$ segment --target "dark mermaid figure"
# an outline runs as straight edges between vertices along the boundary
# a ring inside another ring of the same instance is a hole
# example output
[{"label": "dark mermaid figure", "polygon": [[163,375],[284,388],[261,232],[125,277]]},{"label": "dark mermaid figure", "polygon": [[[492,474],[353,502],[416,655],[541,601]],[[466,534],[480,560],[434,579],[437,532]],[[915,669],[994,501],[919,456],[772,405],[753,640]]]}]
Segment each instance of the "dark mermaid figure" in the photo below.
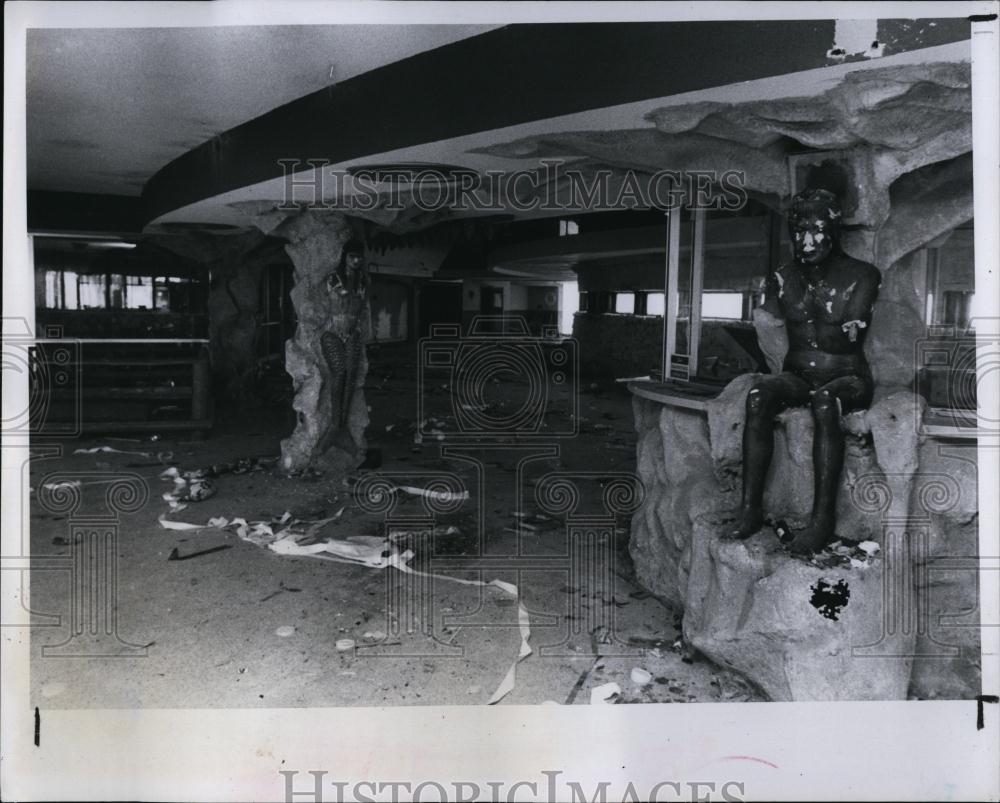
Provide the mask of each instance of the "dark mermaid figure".
[{"label": "dark mermaid figure", "polygon": [[370,280],[365,266],[363,245],[360,241],[352,239],[343,247],[338,267],[328,276],[327,287],[333,298],[335,312],[331,324],[331,330],[323,333],[320,339],[320,347],[330,372],[330,389],[333,413],[330,428],[321,442],[319,451],[324,453],[331,443],[346,451],[352,452],[356,447],[349,428],[349,415],[357,385],[358,373],[364,346],[370,326],[370,318],[368,294]]}]

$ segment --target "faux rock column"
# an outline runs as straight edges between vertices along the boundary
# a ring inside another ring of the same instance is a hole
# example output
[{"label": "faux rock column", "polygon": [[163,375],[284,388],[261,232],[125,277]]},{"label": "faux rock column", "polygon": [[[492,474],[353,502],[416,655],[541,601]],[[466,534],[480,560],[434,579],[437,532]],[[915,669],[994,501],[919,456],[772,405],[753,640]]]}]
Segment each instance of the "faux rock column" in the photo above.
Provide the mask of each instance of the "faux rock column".
[{"label": "faux rock column", "polygon": [[[366,448],[364,433],[369,421],[363,389],[368,367],[365,345],[371,335],[371,317],[368,297],[359,305],[329,289],[327,279],[338,265],[343,247],[353,234],[347,218],[340,213],[305,210],[286,212],[275,209],[254,217],[254,223],[265,233],[288,240],[285,249],[294,264],[294,284],[290,296],[297,318],[296,334],[286,343],[285,368],[292,378],[295,394],[293,405],[296,415],[296,428],[281,444],[281,463],[284,470],[291,472],[313,469],[348,472],[363,461]],[[343,394],[347,409],[342,411],[340,398],[335,399],[336,380],[322,346],[323,336],[328,333],[347,339],[355,330],[359,330],[360,350],[351,383],[353,389]]]}]

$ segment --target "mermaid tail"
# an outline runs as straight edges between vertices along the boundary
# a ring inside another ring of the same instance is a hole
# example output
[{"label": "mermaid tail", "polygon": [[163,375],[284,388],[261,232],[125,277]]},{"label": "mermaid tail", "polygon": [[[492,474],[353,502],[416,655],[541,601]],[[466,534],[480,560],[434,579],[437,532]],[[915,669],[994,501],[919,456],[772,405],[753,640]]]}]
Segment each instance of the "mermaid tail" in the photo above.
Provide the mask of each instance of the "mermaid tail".
[{"label": "mermaid tail", "polygon": [[331,396],[334,408],[329,431],[322,441],[320,452],[325,451],[334,437],[338,446],[347,450],[353,450],[356,446],[347,428],[348,418],[357,379],[361,352],[360,331],[354,330],[346,338],[342,338],[331,332],[324,332],[320,338],[320,348],[331,374]]}]

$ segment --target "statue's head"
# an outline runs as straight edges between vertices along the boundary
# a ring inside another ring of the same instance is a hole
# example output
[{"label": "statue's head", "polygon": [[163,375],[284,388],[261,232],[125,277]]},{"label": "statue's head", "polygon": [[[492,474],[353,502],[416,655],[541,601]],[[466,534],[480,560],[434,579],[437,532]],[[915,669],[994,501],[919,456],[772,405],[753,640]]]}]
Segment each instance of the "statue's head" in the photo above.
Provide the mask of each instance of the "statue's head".
[{"label": "statue's head", "polygon": [[339,262],[335,270],[327,276],[328,289],[335,291],[341,295],[345,295],[350,292],[364,292],[369,283],[369,277],[365,269],[364,246],[360,240],[352,238],[342,248]]},{"label": "statue's head", "polygon": [[788,224],[796,261],[809,266],[820,263],[827,258],[837,245],[842,213],[837,197],[831,191],[820,189],[807,189],[796,195],[788,212]]},{"label": "statue's head", "polygon": [[360,240],[351,238],[344,246],[342,250],[341,264],[349,273],[353,273],[361,269],[364,265],[364,245]]}]

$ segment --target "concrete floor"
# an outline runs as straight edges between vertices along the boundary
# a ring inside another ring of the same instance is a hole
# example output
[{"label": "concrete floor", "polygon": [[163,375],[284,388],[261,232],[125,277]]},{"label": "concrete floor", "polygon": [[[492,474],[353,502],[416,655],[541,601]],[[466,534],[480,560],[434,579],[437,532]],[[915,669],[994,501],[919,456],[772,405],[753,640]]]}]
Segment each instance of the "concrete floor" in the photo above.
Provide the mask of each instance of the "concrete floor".
[{"label": "concrete floor", "polygon": [[[68,570],[33,572],[30,607],[38,614],[61,614],[61,622],[32,628],[32,704],[51,708],[376,706],[486,704],[519,653],[518,608],[515,598],[501,590],[438,580],[428,583],[397,571],[280,555],[216,528],[190,532],[163,530],[156,518],[167,510],[156,460],[124,454],[73,455],[73,449],[107,445],[123,450],[169,452],[185,470],[249,456],[274,456],[291,425],[286,401],[245,420],[220,414],[213,435],[201,442],[169,437],[135,443],[103,437],[63,443],[65,457],[33,460],[32,485],[36,488],[50,472],[132,472],[149,479],[150,498],[141,511],[121,517],[118,544],[118,636],[126,643],[147,646],[145,657],[129,657],[112,637],[99,639],[99,657],[42,656],[42,646],[64,643],[69,635],[70,586]],[[634,471],[635,443],[629,394],[613,384],[560,391],[548,398],[547,421],[564,421],[577,397],[581,432],[570,438],[472,449],[478,463],[440,457],[442,442],[413,443],[417,391],[416,354],[412,346],[373,349],[366,393],[371,409],[369,446],[381,452],[380,472],[411,473],[416,486],[428,472],[452,471],[465,481],[472,494],[454,513],[439,517],[430,568],[436,575],[516,583],[530,618],[532,654],[517,665],[516,686],[500,704],[590,703],[590,689],[614,680],[622,692],[613,702],[695,702],[760,700],[740,679],[700,659],[683,656],[674,612],[635,585],[627,547],[628,519],[618,520],[615,544],[598,540],[581,573],[568,558],[566,524],[555,520],[549,529],[515,532],[515,508],[536,512],[532,491],[536,479],[553,470],[584,470],[596,476],[580,481],[581,510],[600,511],[601,485],[610,473]],[[272,519],[287,511],[304,520],[344,513],[321,531],[324,538],[384,534],[385,520],[360,508],[347,481],[325,477],[292,478],[270,471],[220,476],[216,495],[172,517],[200,524],[215,516]],[[31,554],[67,557],[70,524],[66,517],[43,510],[32,495]],[[486,401],[499,411],[521,404],[526,384],[517,381],[489,385]],[[101,506],[105,485],[84,485],[81,513]],[[183,561],[167,560],[175,547],[181,556],[224,544],[231,548]],[[407,497],[394,513],[420,515],[421,500]],[[609,557],[609,585],[593,577],[602,555]],[[633,684],[629,673],[638,666],[653,675],[646,685]],[[559,446],[559,453],[517,464],[544,446]],[[337,640],[354,639],[358,650],[337,650]],[[415,602],[405,609],[394,603],[409,594]]]}]

